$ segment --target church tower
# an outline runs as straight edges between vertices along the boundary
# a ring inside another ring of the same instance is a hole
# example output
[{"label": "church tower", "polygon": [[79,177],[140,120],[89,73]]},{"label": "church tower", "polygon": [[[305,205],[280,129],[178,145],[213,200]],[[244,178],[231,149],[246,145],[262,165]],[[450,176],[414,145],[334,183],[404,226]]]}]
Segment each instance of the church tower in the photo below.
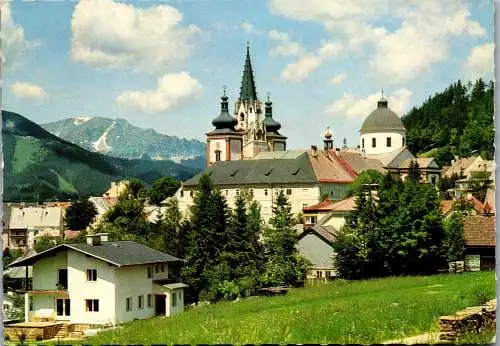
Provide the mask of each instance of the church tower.
[{"label": "church tower", "polygon": [[238,160],[242,159],[242,135],[234,128],[238,123],[237,119],[233,118],[229,113],[228,98],[224,87],[223,95],[221,98],[221,108],[220,115],[213,120],[212,123],[215,129],[206,134],[207,138],[207,166],[210,166],[212,163],[222,161]]},{"label": "church tower", "polygon": [[273,119],[272,110],[272,103],[269,98],[265,103],[265,113],[263,115],[262,102],[258,99],[250,55],[250,49],[247,43],[246,53],[239,97],[235,103],[234,112],[234,118],[229,114],[228,101],[225,91],[222,98],[220,115],[213,120],[214,130],[207,134],[207,165],[220,161],[247,159],[252,159],[262,151],[286,151],[286,137],[277,132],[281,127],[280,123]]}]

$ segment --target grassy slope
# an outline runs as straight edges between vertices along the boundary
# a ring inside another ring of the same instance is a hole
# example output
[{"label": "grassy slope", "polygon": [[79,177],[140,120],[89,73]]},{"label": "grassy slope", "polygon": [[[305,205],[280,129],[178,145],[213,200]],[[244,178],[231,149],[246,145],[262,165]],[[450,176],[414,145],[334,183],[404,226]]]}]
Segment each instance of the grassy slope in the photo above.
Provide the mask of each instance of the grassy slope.
[{"label": "grassy slope", "polygon": [[63,199],[75,194],[90,195],[101,195],[109,186],[110,182],[126,178],[137,177],[149,183],[165,175],[173,175],[184,180],[194,175],[196,171],[169,161],[127,160],[108,157],[100,154],[87,151],[69,142],[62,140],[46,131],[36,124],[16,113],[2,111],[3,127],[3,152],[5,164],[4,171],[4,200],[22,200],[29,201],[34,199],[38,196],[42,199],[48,199],[56,197]]},{"label": "grassy slope", "polygon": [[193,309],[183,314],[170,318],[160,317],[128,323],[122,328],[87,339],[86,344],[145,344],[164,343],[168,344],[231,343],[236,344],[253,343],[377,343],[400,337],[415,335],[436,329],[438,316],[450,314],[465,307],[479,304],[481,299],[495,298],[495,272],[479,272],[456,275],[442,275],[423,277],[389,278],[354,282],[338,281],[314,287],[294,290],[284,297],[254,297],[234,303],[224,302],[206,307]]}]

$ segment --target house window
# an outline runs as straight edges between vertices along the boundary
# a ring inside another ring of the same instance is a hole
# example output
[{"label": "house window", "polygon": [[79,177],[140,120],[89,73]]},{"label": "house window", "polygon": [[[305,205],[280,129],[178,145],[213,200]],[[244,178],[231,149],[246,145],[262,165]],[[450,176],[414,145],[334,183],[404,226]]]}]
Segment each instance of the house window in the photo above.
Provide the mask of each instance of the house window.
[{"label": "house window", "polygon": [[221,152],[220,150],[216,150],[215,153],[215,158],[216,162],[222,161],[221,160]]},{"label": "house window", "polygon": [[266,188],[264,191],[265,196],[269,195],[268,194],[268,190]]},{"label": "house window", "polygon": [[322,271],[316,271],[316,274],[317,278],[322,278]]},{"label": "house window", "polygon": [[182,189],[180,192],[180,197],[183,198],[184,196],[184,192]]},{"label": "house window", "polygon": [[376,138],[372,138],[372,147],[375,148],[376,146]]},{"label": "house window", "polygon": [[190,197],[193,197],[193,191],[190,191]]},{"label": "house window", "polygon": [[327,270],[329,271],[325,271],[325,276],[326,278],[330,278],[331,276],[331,271]]},{"label": "house window", "polygon": [[176,292],[173,292],[172,295],[172,305],[174,308],[177,304],[177,296]]},{"label": "house window", "polygon": [[291,195],[292,193],[292,189],[286,189],[286,193],[287,195]]},{"label": "house window", "polygon": [[147,304],[148,308],[151,308],[153,304],[153,296],[152,294],[148,294],[147,299]]},{"label": "house window", "polygon": [[365,141],[363,137],[362,142],[362,148],[366,147],[365,146]]},{"label": "house window", "polygon": [[386,140],[386,145],[387,147],[391,147],[391,137],[387,137]]},{"label": "house window", "polygon": [[86,280],[89,281],[97,281],[97,270],[95,269],[87,269],[86,272]]},{"label": "house window", "polygon": [[144,297],[143,295],[139,295],[138,298],[138,309],[143,309],[144,307]]},{"label": "house window", "polygon": [[89,312],[98,312],[99,310],[99,300],[97,299],[87,299],[85,300],[86,306],[86,311]]},{"label": "house window", "polygon": [[228,193],[228,190],[225,190],[225,194],[227,197]]},{"label": "house window", "polygon": [[405,139],[403,136],[402,141],[402,145],[405,146]]},{"label": "house window", "polygon": [[147,266],[147,278],[149,279],[153,277],[153,270],[152,266]]},{"label": "house window", "polygon": [[436,176],[432,175],[434,176],[431,176],[431,183],[432,185],[436,185]]},{"label": "house window", "polygon": [[237,189],[236,191],[236,195],[239,195],[239,190]]},{"label": "house window", "polygon": [[126,311],[132,311],[132,299],[131,297],[127,297],[126,300]]},{"label": "house window", "polygon": [[161,264],[160,267],[160,272],[165,272],[165,264]]}]

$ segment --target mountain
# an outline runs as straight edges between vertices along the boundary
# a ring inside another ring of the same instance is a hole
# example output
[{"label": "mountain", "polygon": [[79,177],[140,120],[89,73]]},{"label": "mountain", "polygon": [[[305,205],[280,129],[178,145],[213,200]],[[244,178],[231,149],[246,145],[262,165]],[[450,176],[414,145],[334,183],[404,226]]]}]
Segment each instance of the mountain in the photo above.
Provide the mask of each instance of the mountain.
[{"label": "mountain", "polygon": [[2,111],[3,126],[2,131],[4,163],[4,201],[28,201],[72,198],[78,195],[100,195],[109,188],[110,182],[133,177],[137,177],[148,184],[163,176],[169,175],[184,181],[199,171],[168,160],[159,161],[144,159],[130,160],[112,157],[88,151],[74,144],[57,137],[19,114],[7,111]]},{"label": "mountain", "polygon": [[190,140],[162,134],[152,129],[143,129],[132,125],[124,119],[112,119],[101,117],[75,117],[41,125],[44,129],[61,138],[71,142],[87,150],[101,153],[109,156],[130,159],[150,158],[154,160],[170,160],[180,163],[184,160],[190,160],[200,157],[204,165],[195,168],[204,169],[205,144],[197,140]]}]

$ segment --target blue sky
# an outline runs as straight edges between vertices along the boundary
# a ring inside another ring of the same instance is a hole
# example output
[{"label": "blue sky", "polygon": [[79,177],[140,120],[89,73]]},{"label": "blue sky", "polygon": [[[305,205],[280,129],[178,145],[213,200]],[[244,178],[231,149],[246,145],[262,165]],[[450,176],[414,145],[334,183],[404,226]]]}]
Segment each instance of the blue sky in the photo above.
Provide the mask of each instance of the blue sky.
[{"label": "blue sky", "polygon": [[243,66],[246,42],[249,41],[258,94],[262,99],[270,91],[275,119],[282,123],[281,133],[288,137],[288,148],[298,149],[321,142],[325,127],[330,125],[339,146],[345,136],[350,147],[358,144],[358,131],[364,118],[373,110],[382,88],[391,108],[401,115],[458,79],[493,78],[493,3],[486,0],[459,1],[406,0],[227,0],[143,1],[82,0],[54,2],[11,2],[2,6],[2,52],[4,59],[2,108],[17,112],[40,124],[74,116],[124,118],[135,125],[186,138],[205,139],[205,133],[211,130],[211,120],[219,114],[222,85],[227,85],[231,108],[238,96]]}]

